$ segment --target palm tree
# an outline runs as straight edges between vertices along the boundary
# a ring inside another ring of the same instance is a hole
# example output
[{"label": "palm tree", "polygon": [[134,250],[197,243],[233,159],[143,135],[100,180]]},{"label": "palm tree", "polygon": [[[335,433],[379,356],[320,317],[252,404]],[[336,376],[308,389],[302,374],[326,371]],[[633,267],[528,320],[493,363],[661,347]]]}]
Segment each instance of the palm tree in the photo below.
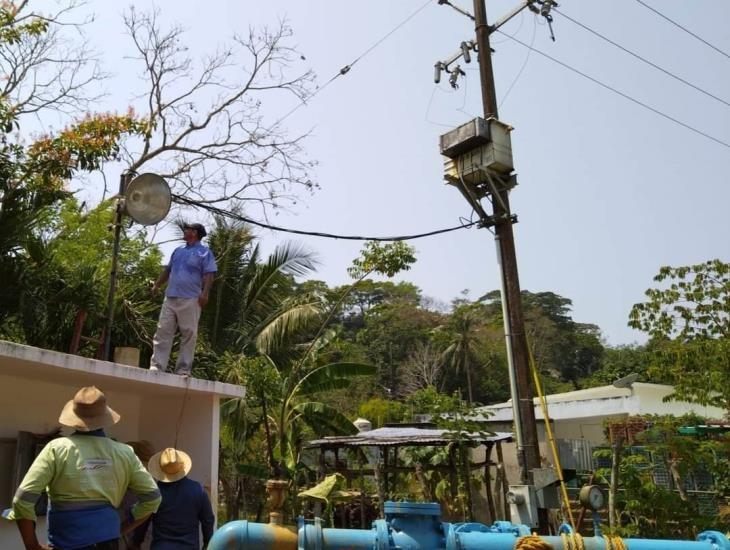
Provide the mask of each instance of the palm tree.
[{"label": "palm tree", "polygon": [[479,320],[478,311],[474,305],[460,305],[452,314],[447,328],[451,331],[451,339],[449,344],[442,354],[442,359],[457,375],[463,372],[466,378],[468,402],[471,406],[474,400],[472,381],[472,368],[478,362],[477,355]]}]

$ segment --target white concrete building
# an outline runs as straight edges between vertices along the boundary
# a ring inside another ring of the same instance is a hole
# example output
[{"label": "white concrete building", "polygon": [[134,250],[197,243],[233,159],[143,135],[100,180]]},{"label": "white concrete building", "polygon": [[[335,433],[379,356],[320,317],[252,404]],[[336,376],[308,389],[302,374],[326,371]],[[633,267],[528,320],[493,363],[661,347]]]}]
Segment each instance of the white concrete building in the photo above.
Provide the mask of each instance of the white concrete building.
[{"label": "white concrete building", "polygon": [[[722,419],[726,413],[722,408],[703,406],[683,401],[664,401],[665,397],[672,393],[673,386],[635,382],[627,387],[621,388],[610,385],[546,396],[553,433],[559,444],[561,460],[565,469],[582,469],[591,463],[592,447],[605,443],[604,422],[609,419],[618,419],[639,415],[669,415],[680,416],[690,413],[713,419]],[[485,420],[493,431],[513,431],[513,417],[512,400],[507,402],[480,408],[485,414]],[[551,454],[547,447],[543,413],[538,398],[534,398],[534,408],[542,457],[552,464]],[[519,477],[514,444],[506,444],[504,449],[506,470],[510,481],[514,483]]]},{"label": "white concrete building", "polygon": [[[28,438],[30,434],[47,434],[59,428],[57,420],[63,406],[80,387],[94,385],[105,393],[110,406],[122,416],[120,422],[106,432],[119,441],[149,440],[157,450],[174,445],[179,425],[177,446],[191,454],[193,465],[190,477],[201,482],[208,491],[213,503],[217,502],[219,436],[219,406],[221,398],[242,398],[246,392],[243,387],[197,379],[185,379],[176,375],[152,372],[148,370],[0,341],[0,509],[9,507],[15,487],[28,464],[28,445],[18,445],[19,439]],[[0,548],[4,550],[23,549],[15,524],[0,519]],[[44,535],[44,521],[40,519],[38,533]]]}]

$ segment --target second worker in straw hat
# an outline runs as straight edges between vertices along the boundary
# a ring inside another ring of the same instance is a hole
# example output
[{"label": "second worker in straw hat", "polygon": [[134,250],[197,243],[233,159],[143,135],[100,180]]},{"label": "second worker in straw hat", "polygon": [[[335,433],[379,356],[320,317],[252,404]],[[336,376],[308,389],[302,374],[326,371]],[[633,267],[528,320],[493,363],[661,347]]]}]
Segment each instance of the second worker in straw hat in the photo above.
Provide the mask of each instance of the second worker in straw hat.
[{"label": "second worker in straw hat", "polygon": [[[187,477],[192,467],[192,460],[186,452],[173,448],[168,448],[153,455],[148,462],[148,470],[157,483],[163,500],[157,512],[152,518],[153,532],[151,550],[167,550],[200,549],[202,536],[202,548],[206,547],[213,533],[215,521],[210,500],[202,485],[198,482]],[[144,533],[139,533],[135,539],[140,538],[144,538]]]}]

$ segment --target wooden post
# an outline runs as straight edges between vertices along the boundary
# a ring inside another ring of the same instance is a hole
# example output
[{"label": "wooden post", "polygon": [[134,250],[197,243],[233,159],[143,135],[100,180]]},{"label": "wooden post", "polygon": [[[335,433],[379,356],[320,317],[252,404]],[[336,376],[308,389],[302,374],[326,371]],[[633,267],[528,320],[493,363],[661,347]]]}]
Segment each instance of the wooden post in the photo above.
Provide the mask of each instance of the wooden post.
[{"label": "wooden post", "polygon": [[[379,507],[379,517],[382,518],[384,517],[384,509],[385,491],[384,486],[383,473],[380,467],[380,456],[377,456],[374,465],[374,474],[378,493]],[[384,459],[385,459],[384,447],[378,447],[378,448]]]},{"label": "wooden post", "polygon": [[[496,514],[493,490],[492,491],[491,468],[491,456],[493,447],[493,443],[488,442],[485,446],[485,456],[484,479],[489,516],[489,524],[493,523],[497,519]],[[496,489],[496,483],[495,485],[495,491]]]},{"label": "wooden post", "polygon": [[511,515],[509,506],[507,502],[508,482],[504,466],[503,450],[501,441],[496,442],[498,464],[496,473],[498,480],[500,495],[499,500],[502,511],[501,519],[509,521],[511,520]]},{"label": "wooden post", "polygon": [[389,465],[389,447],[382,447],[383,457],[383,474],[385,497],[390,498]]},{"label": "wooden post", "polygon": [[360,492],[360,529],[365,529],[366,517],[366,508],[365,485],[365,478],[363,470],[363,461],[361,449],[357,449],[358,454],[359,470]]},{"label": "wooden post", "polygon": [[392,486],[391,491],[389,497],[391,500],[395,497],[393,495],[397,494],[398,474],[398,448],[397,446],[393,448],[392,465]]}]

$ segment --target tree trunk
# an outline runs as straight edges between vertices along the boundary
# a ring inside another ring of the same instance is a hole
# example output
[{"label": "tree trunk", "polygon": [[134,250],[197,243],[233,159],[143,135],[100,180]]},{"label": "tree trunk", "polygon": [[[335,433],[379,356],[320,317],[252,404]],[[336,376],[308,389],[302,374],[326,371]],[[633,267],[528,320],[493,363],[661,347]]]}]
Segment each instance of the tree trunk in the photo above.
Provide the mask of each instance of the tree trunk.
[{"label": "tree trunk", "polygon": [[667,460],[667,464],[668,468],[671,473],[674,483],[680,496],[681,500],[688,501],[688,497],[685,489],[683,480],[680,472],[678,467],[678,463],[676,458],[671,458]]},{"label": "tree trunk", "polygon": [[496,491],[496,482],[495,485],[495,491],[492,490],[491,467],[491,456],[493,444],[490,443],[486,445],[485,456],[484,479],[489,515],[489,523],[492,523],[497,520],[494,495]]},{"label": "tree trunk", "polygon": [[423,496],[425,502],[432,502],[434,499],[429,486],[428,481],[425,477],[421,463],[416,463],[415,468],[415,475],[420,485],[422,490]]},{"label": "tree trunk", "polygon": [[470,361],[467,359],[465,366],[465,372],[467,380],[468,401],[469,405],[472,405],[474,401],[473,396]]},{"label": "tree trunk", "polygon": [[612,530],[619,526],[620,522],[616,512],[617,495],[619,484],[619,473],[623,443],[623,435],[617,434],[615,439],[612,443],[612,454],[611,477],[610,481],[608,505],[609,511],[609,525]]}]

